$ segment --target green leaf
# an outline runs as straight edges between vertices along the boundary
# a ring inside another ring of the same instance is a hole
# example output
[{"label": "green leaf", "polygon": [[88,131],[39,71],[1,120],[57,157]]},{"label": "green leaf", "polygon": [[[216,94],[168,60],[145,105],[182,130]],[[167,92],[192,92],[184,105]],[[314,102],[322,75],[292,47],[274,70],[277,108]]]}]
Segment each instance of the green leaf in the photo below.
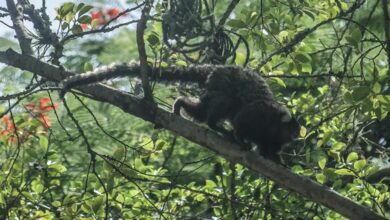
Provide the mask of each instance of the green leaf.
[{"label": "green leaf", "polygon": [[366,166],[367,162],[366,160],[359,160],[354,163],[354,168],[358,171],[362,170],[365,166]]},{"label": "green leaf", "polygon": [[86,3],[81,3],[79,4],[78,4],[76,8],[76,12],[78,12],[85,4]]},{"label": "green leaf", "polygon": [[78,14],[78,16],[81,16],[89,11],[94,7],[89,5],[88,5],[84,5],[86,6],[83,6],[80,10]]},{"label": "green leaf", "polygon": [[375,173],[379,170],[379,166],[375,165],[371,165],[371,167],[370,165],[366,171],[366,175],[369,176]]},{"label": "green leaf", "polygon": [[347,163],[349,163],[358,159],[359,158],[357,153],[356,152],[353,152],[349,153],[349,154],[347,158]]},{"label": "green leaf", "polygon": [[333,144],[331,148],[331,150],[335,152],[344,150],[346,148],[346,144],[341,142],[336,142],[338,143]]},{"label": "green leaf", "polygon": [[83,68],[85,72],[92,71],[93,69],[93,65],[89,62],[85,62]]},{"label": "green leaf", "polygon": [[316,174],[316,178],[317,182],[321,183],[322,184],[325,182],[326,178],[326,176],[324,174],[320,173],[321,174]]},{"label": "green leaf", "polygon": [[310,10],[304,9],[300,10],[307,15],[314,21],[315,20],[315,16],[316,16],[315,12]]},{"label": "green leaf", "polygon": [[187,63],[186,62],[182,60],[179,60],[174,63],[178,66],[184,66],[182,67],[187,66]]},{"label": "green leaf", "polygon": [[61,202],[59,201],[53,201],[51,204],[52,206],[57,208],[61,206]]},{"label": "green leaf", "polygon": [[47,138],[44,136],[39,136],[39,145],[42,151],[46,151],[48,147],[49,143]]},{"label": "green leaf", "polygon": [[345,93],[343,97],[345,102],[349,104],[354,104],[354,99],[353,101],[352,93],[349,91]]},{"label": "green leaf", "polygon": [[61,7],[60,6],[59,13],[61,17],[65,17],[68,13],[73,12],[73,7],[74,9],[75,4],[70,2],[66,2],[68,3],[64,3]]},{"label": "green leaf", "polygon": [[80,23],[86,24],[90,24],[92,20],[91,16],[87,15],[85,15],[80,17],[76,20]]},{"label": "green leaf", "polygon": [[23,191],[22,194],[24,196],[30,200],[33,201],[35,201],[34,197],[32,196],[30,192]]},{"label": "green leaf", "polygon": [[52,170],[58,173],[62,173],[66,171],[67,170],[66,167],[60,164],[52,164],[48,166],[49,170]]},{"label": "green leaf", "polygon": [[352,92],[352,97],[354,101],[359,101],[367,97],[370,93],[370,88],[366,86],[361,86],[354,88]]},{"label": "green leaf", "polygon": [[302,126],[301,125],[300,132],[299,133],[300,137],[305,137],[307,133],[307,131],[306,127]]},{"label": "green leaf", "polygon": [[359,50],[359,42],[360,42],[362,37],[361,32],[361,30],[359,28],[355,28],[350,34],[350,35],[346,37],[346,40],[358,50]]},{"label": "green leaf", "polygon": [[295,56],[295,61],[297,61],[301,63],[307,63],[311,62],[311,58],[309,54],[303,53],[297,53]]},{"label": "green leaf", "polygon": [[299,174],[303,173],[304,170],[303,169],[301,165],[294,165],[291,169],[294,173]]},{"label": "green leaf", "polygon": [[242,53],[237,51],[236,54],[235,64],[237,65],[241,65],[245,64],[246,59],[246,55]]},{"label": "green leaf", "polygon": [[323,155],[320,155],[320,159],[318,160],[318,164],[321,169],[324,169],[327,162],[327,157]]},{"label": "green leaf", "polygon": [[96,213],[103,207],[104,202],[104,198],[103,196],[99,196],[97,197],[93,200],[91,204],[90,203],[93,212]]},{"label": "green leaf", "polygon": [[32,181],[31,185],[31,189],[35,192],[38,193],[42,193],[44,189],[44,187],[40,182],[36,181]]},{"label": "green leaf", "polygon": [[237,19],[234,19],[230,20],[225,24],[233,28],[243,28],[247,27],[246,23],[245,23],[241,20]]},{"label": "green leaf", "polygon": [[117,160],[122,160],[125,154],[125,149],[122,147],[117,148],[114,152],[113,157],[114,158]]},{"label": "green leaf", "polygon": [[302,72],[307,73],[312,73],[312,66],[310,62],[306,62],[308,63],[304,63],[300,64],[302,65]]},{"label": "green leaf", "polygon": [[145,166],[144,164],[140,158],[136,158],[135,161],[134,165],[135,169],[142,171],[145,170]]},{"label": "green leaf", "polygon": [[211,180],[206,180],[205,188],[209,190],[214,190],[216,187],[217,186],[215,182]]},{"label": "green leaf", "polygon": [[125,197],[121,194],[119,194],[118,196],[117,194],[116,200],[117,202],[122,203],[125,201]]},{"label": "green leaf", "polygon": [[341,175],[354,176],[354,174],[351,170],[345,169],[339,169],[335,171],[336,174]]},{"label": "green leaf", "polygon": [[380,94],[381,92],[381,84],[380,84],[377,82],[375,82],[373,88],[373,92],[376,94]]},{"label": "green leaf", "polygon": [[83,31],[80,25],[75,25],[71,28],[73,29],[71,30],[73,34],[75,34],[83,32]]},{"label": "green leaf", "polygon": [[286,84],[285,83],[282,79],[274,77],[270,79],[275,82],[276,82],[276,84],[284,88],[286,88]]},{"label": "green leaf", "polygon": [[159,44],[160,44],[160,40],[158,36],[159,35],[154,34],[150,34],[147,36],[147,40],[151,46],[155,46]]},{"label": "green leaf", "polygon": [[165,145],[166,144],[165,141],[159,140],[156,142],[156,146],[155,149],[157,150],[161,150]]},{"label": "green leaf", "polygon": [[204,201],[205,200],[205,196],[202,194],[197,194],[194,199],[195,201],[200,202]]},{"label": "green leaf", "polygon": [[69,23],[65,22],[61,25],[61,29],[64,30],[68,28],[69,28]]}]

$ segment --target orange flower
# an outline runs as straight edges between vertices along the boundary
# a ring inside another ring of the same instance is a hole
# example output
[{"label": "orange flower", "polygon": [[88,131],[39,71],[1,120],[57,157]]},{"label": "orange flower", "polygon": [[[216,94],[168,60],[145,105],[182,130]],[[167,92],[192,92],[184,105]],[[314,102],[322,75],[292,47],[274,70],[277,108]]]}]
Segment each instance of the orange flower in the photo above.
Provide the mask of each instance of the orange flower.
[{"label": "orange flower", "polygon": [[52,104],[50,99],[46,97],[45,98],[41,98],[39,102],[39,109],[35,104],[31,103],[28,103],[24,105],[26,109],[27,109],[36,115],[37,120],[41,122],[42,126],[46,129],[50,127],[51,127],[51,123],[49,117],[43,113],[56,109],[57,109],[58,105],[57,103]]},{"label": "orange flower", "polygon": [[111,18],[113,18],[117,16],[120,12],[118,8],[110,8],[112,9],[108,9],[107,12],[108,16]]},{"label": "orange flower", "polygon": [[10,136],[15,133],[15,127],[14,123],[10,120],[10,115],[6,115],[1,118],[1,122],[3,126],[3,128],[1,132],[0,133],[0,137],[7,137],[7,143],[14,142],[12,143],[17,143],[17,138]]},{"label": "orange flower", "polygon": [[12,121],[11,122],[10,115],[6,115],[1,118],[1,119],[4,129],[8,131],[14,131],[15,127],[14,123]]},{"label": "orange flower", "polygon": [[100,9],[99,11],[95,11],[91,12],[91,13],[92,20],[97,20],[97,24],[99,25],[103,25],[107,22],[105,17],[102,11]]},{"label": "orange flower", "polygon": [[99,10],[100,11],[92,11],[91,14],[92,20],[95,19],[99,19],[103,17],[103,13]]},{"label": "orange flower", "polygon": [[52,106],[49,98],[41,98],[40,100],[39,107],[39,111],[42,112],[46,112],[57,108],[58,106],[57,102],[56,104],[55,102]]},{"label": "orange flower", "polygon": [[81,23],[80,26],[81,27],[83,31],[89,29],[89,24],[83,23]]},{"label": "orange flower", "polygon": [[49,117],[46,115],[40,114],[37,118],[42,124],[42,126],[46,129],[50,128],[52,124],[51,123]]},{"label": "orange flower", "polygon": [[1,120],[3,125],[6,126],[8,123],[10,119],[10,115],[6,115],[2,117]]}]

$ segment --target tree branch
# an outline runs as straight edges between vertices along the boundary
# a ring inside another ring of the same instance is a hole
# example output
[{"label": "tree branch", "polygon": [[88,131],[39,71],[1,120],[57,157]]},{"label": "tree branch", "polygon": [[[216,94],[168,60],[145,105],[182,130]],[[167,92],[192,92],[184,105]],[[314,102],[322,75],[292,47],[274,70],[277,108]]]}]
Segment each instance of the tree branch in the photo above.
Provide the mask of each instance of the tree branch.
[{"label": "tree branch", "polygon": [[13,0],[6,0],[8,10],[10,14],[13,25],[13,29],[14,29],[16,34],[16,38],[18,39],[22,53],[23,54],[32,55],[33,53],[32,46],[31,48],[31,43],[32,39],[28,35],[25,27],[23,21],[23,8],[20,6],[17,8]]},{"label": "tree branch", "polygon": [[[213,132],[160,108],[156,108],[155,118],[151,118],[149,114],[145,113],[147,107],[143,101],[134,97],[102,84],[81,87],[80,90],[93,96],[93,99],[109,103],[120,108],[125,112],[134,115],[147,121],[157,123],[163,127],[180,135],[185,138],[209,149],[217,153],[233,163],[239,163],[257,172],[274,181],[279,185],[292,190],[306,197],[312,201],[322,204],[348,218],[365,220],[372,219],[386,219],[372,210],[355,202],[331,189],[305,177],[300,176],[271,161],[267,160],[253,152],[241,151],[238,145],[229,141]],[[58,82],[73,74],[56,66],[42,62],[31,56],[21,55],[10,49],[4,52],[0,52],[0,62],[25,70],[29,71],[53,81]]]},{"label": "tree branch", "polygon": [[147,54],[146,54],[144,38],[145,34],[144,34],[146,27],[147,22],[153,1],[151,0],[146,0],[145,5],[142,11],[141,17],[137,25],[136,36],[139,55],[139,57],[141,69],[140,69],[142,84],[144,92],[144,99],[149,101],[153,101],[153,96],[148,77],[148,73]]}]

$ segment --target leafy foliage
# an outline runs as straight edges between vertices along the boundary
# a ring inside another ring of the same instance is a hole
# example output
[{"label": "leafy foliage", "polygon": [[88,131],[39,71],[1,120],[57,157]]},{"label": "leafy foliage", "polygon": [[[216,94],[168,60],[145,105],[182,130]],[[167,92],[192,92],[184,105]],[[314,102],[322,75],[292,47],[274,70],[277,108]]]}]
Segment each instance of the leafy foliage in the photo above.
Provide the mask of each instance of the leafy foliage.
[{"label": "leafy foliage", "polygon": [[[175,219],[198,218],[233,219],[294,219],[298,218],[317,219],[341,219],[341,215],[281,187],[238,164],[232,164],[215,154],[166,131],[153,130],[153,126],[108,105],[75,95],[69,95],[64,103],[57,100],[57,95],[46,89],[52,85],[31,74],[6,67],[0,71],[0,115],[1,119],[0,150],[0,218],[59,219],[148,219],[152,218]],[[390,145],[390,109],[388,56],[385,45],[387,40],[382,28],[389,23],[384,21],[382,9],[377,1],[241,1],[227,17],[225,23],[218,25],[232,1],[191,1],[195,10],[185,7],[186,16],[179,17],[168,13],[164,1],[155,1],[153,13],[144,37],[150,62],[156,65],[187,65],[191,63],[232,63],[243,66],[248,59],[247,67],[259,71],[267,80],[279,101],[287,105],[298,118],[302,126],[301,138],[287,147],[282,155],[286,164],[293,172],[310,178],[390,218],[390,196],[388,176],[377,181],[371,179],[372,175],[389,165]],[[53,46],[53,54],[61,54],[63,67],[80,73],[98,66],[137,58],[134,27],[116,29],[132,23],[131,18],[139,16],[141,9],[135,0],[129,2],[126,11],[107,5],[96,7],[68,2],[55,9],[59,27],[57,35],[63,47],[63,53]],[[168,108],[179,93],[200,94],[194,85],[183,83],[168,86],[152,81],[153,92],[159,104]],[[141,83],[136,78],[107,82],[112,86],[138,96]],[[15,47],[15,43],[1,37],[0,44]],[[43,42],[38,38],[33,40],[39,53]],[[214,42],[227,43],[233,47],[217,47]],[[214,41],[218,34],[224,33],[222,41]],[[168,31],[162,24],[171,21]],[[121,12],[125,12],[120,20],[115,19]],[[18,86],[6,86],[11,81]],[[209,3],[207,9],[201,2]]]}]

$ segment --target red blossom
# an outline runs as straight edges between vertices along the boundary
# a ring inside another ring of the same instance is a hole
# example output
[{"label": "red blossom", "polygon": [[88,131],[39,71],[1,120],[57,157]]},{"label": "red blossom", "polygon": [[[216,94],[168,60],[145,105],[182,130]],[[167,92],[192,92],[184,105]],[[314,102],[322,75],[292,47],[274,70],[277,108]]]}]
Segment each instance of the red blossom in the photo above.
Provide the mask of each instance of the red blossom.
[{"label": "red blossom", "polygon": [[10,115],[6,115],[1,118],[1,122],[3,126],[3,128],[1,132],[0,133],[0,137],[7,137],[7,142],[10,143],[10,142],[17,143],[17,138],[10,136],[15,133],[15,126],[12,120],[11,119]]},{"label": "red blossom", "polygon": [[91,12],[91,16],[92,20],[97,20],[97,24],[99,25],[103,25],[107,22],[105,17],[102,11],[100,10],[96,11]]},{"label": "red blossom", "polygon": [[54,103],[53,105],[50,99],[45,97],[46,98],[41,98],[39,102],[39,109],[35,104],[31,103],[28,103],[24,105],[26,109],[27,109],[36,115],[37,120],[41,122],[42,126],[46,129],[50,127],[51,127],[51,123],[49,117],[43,113],[56,109],[58,107],[58,103]]},{"label": "red blossom", "polygon": [[39,108],[40,112],[46,112],[57,108],[58,106],[57,102],[56,104],[55,102],[52,106],[50,99],[48,98],[42,98],[40,99]]},{"label": "red blossom", "polygon": [[1,118],[2,124],[5,129],[5,130],[9,131],[11,130],[12,132],[15,128],[15,126],[13,122],[10,117],[10,115],[6,115]]},{"label": "red blossom", "polygon": [[52,124],[51,123],[49,117],[46,115],[40,114],[37,118],[42,124],[42,126],[46,129],[50,128]]},{"label": "red blossom", "polygon": [[100,19],[103,15],[102,11],[98,10],[99,11],[92,11],[91,14],[92,19]]},{"label": "red blossom", "polygon": [[85,23],[81,23],[80,26],[82,29],[82,30],[86,30],[90,28],[89,27],[90,25]]},{"label": "red blossom", "polygon": [[110,8],[112,9],[108,9],[107,12],[108,16],[111,18],[113,18],[117,16],[120,12],[118,8]]}]

